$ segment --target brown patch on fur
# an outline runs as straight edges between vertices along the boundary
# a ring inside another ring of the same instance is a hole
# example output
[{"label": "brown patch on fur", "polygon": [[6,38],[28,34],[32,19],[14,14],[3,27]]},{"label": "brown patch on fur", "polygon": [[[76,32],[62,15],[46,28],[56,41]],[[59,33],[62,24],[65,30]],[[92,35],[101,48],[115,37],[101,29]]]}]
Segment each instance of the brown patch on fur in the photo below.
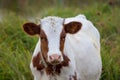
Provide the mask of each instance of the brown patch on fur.
[{"label": "brown patch on fur", "polygon": [[70,65],[69,64],[70,59],[66,56],[63,54],[63,59],[65,60],[60,64],[63,64],[61,65],[65,67]]},{"label": "brown patch on fur", "polygon": [[69,33],[73,34],[77,32],[81,29],[82,25],[80,22],[71,22],[69,23],[64,25],[64,28],[67,33]]},{"label": "brown patch on fur", "polygon": [[39,53],[35,56],[34,56],[32,60],[33,66],[37,68],[37,70],[41,71],[44,67],[44,65],[42,64],[40,64],[41,56],[40,58],[40,53]]},{"label": "brown patch on fur", "polygon": [[48,42],[47,37],[43,30],[42,29],[40,34],[41,40],[41,48],[42,54],[45,60],[47,60],[47,56],[48,48]]},{"label": "brown patch on fur", "polygon": [[31,23],[25,23],[23,26],[23,28],[26,33],[30,35],[33,35],[40,34],[40,25],[35,25],[37,24],[33,23],[29,22]]},{"label": "brown patch on fur", "polygon": [[[50,64],[49,64],[47,68],[46,67],[46,71],[47,75],[56,75],[54,74],[59,75],[60,74],[62,66],[60,65],[62,64],[59,64],[55,66],[54,66]],[[56,69],[53,69],[54,68]]]},{"label": "brown patch on fur", "polygon": [[63,29],[60,35],[60,48],[61,52],[63,52],[65,40],[66,34],[65,30]]}]

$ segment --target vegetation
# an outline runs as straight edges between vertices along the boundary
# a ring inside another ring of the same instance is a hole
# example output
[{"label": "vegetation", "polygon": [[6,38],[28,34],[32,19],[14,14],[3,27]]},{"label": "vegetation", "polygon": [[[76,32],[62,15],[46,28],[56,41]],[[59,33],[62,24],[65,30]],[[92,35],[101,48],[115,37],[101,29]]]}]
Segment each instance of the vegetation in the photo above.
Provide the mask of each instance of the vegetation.
[{"label": "vegetation", "polygon": [[4,15],[1,22],[0,23],[0,80],[33,80],[33,77],[30,70],[29,65],[34,48],[38,39],[38,36],[30,38],[32,37],[26,35],[22,29],[22,25],[29,20],[33,19],[33,21],[37,23],[38,22],[38,18],[52,15],[53,16],[67,17],[71,17],[75,16],[79,14],[85,14],[88,19],[93,22],[93,24],[97,27],[100,32],[101,36],[101,53],[103,65],[103,69],[101,77],[101,80],[120,80],[120,22],[119,24],[120,18],[120,7],[115,5],[110,5],[106,3],[103,4],[99,3],[94,3],[94,4],[86,6],[78,7],[68,7],[66,6],[63,10],[63,7],[56,6],[55,8],[54,6],[47,8],[49,7],[42,8],[39,13],[36,11],[38,14],[31,10],[34,14],[29,14],[30,17],[30,15],[34,16],[32,18],[24,15],[18,15],[16,12],[12,11],[4,11],[3,14]]}]

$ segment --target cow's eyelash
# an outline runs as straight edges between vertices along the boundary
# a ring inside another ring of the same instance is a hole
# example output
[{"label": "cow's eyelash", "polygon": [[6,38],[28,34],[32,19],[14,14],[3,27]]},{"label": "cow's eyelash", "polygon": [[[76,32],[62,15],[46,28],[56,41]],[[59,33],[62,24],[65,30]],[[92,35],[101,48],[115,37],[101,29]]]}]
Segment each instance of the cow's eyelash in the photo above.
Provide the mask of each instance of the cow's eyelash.
[{"label": "cow's eyelash", "polygon": [[65,40],[65,37],[67,36],[62,36],[61,39],[64,40]]},{"label": "cow's eyelash", "polygon": [[63,36],[62,39],[65,39],[65,36]]},{"label": "cow's eyelash", "polygon": [[47,38],[45,37],[41,37],[41,40],[47,40]]}]

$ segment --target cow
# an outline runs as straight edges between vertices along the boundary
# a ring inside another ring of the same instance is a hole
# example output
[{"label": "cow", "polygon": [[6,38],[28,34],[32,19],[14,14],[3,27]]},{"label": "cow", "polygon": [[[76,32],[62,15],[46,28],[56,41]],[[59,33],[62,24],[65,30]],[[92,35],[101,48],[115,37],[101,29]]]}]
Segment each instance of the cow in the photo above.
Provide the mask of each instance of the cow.
[{"label": "cow", "polygon": [[77,15],[79,16],[68,18],[63,18],[55,16],[49,16],[42,19],[40,19],[39,24],[36,24],[32,22],[28,22],[23,25],[23,28],[24,30],[27,34],[32,36],[37,35],[39,36],[39,39],[36,45],[32,58],[30,65],[30,68],[35,80],[99,80],[101,75],[102,64],[101,60],[100,51],[100,36],[99,32],[96,27],[92,24],[92,22],[87,19],[83,14]]}]

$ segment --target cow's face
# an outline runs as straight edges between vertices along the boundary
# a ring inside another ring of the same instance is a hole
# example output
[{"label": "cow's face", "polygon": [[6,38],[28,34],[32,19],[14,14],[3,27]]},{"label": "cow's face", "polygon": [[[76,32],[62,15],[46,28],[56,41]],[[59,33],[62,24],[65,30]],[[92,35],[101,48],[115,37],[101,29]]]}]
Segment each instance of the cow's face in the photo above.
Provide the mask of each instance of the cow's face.
[{"label": "cow's face", "polygon": [[26,23],[23,25],[24,31],[30,35],[39,35],[40,37],[41,45],[40,43],[41,53],[42,53],[44,58],[46,61],[47,62],[53,65],[55,65],[60,63],[64,60],[63,55],[64,57],[64,51],[63,53],[64,47],[64,45],[67,32],[68,33],[73,34],[77,32],[81,29],[82,24],[79,22],[71,22],[67,24],[64,24],[64,19],[55,17],[48,17],[43,19],[42,19],[40,24],[38,25],[37,25],[34,23]]}]

